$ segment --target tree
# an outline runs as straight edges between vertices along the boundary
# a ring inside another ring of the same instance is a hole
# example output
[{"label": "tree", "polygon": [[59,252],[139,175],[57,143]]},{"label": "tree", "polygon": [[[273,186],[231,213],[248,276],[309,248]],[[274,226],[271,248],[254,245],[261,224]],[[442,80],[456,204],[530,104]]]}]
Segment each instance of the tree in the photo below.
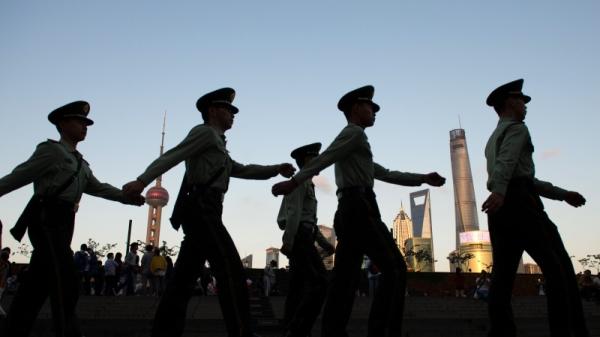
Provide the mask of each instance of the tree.
[{"label": "tree", "polygon": [[33,250],[32,247],[27,244],[23,243],[21,243],[17,248],[15,252],[12,252],[11,256],[12,255],[18,254],[23,256],[27,258],[30,258]]},{"label": "tree", "polygon": [[468,264],[468,261],[475,257],[475,255],[471,253],[462,253],[454,251],[452,252],[451,252],[447,258],[450,262],[452,264],[458,266],[464,266]]},{"label": "tree", "polygon": [[100,247],[100,244],[91,238],[89,238],[86,244],[89,249],[92,249],[98,257],[105,257],[110,251],[114,249],[117,245],[116,243],[108,243]]},{"label": "tree", "polygon": [[596,273],[600,272],[600,254],[589,254],[584,258],[578,260],[578,261],[584,268],[589,269],[596,269]]},{"label": "tree", "polygon": [[177,255],[180,247],[179,246],[175,246],[171,247],[167,246],[167,242],[166,241],[162,241],[162,246],[159,247],[161,254],[165,256],[170,256],[172,257]]}]

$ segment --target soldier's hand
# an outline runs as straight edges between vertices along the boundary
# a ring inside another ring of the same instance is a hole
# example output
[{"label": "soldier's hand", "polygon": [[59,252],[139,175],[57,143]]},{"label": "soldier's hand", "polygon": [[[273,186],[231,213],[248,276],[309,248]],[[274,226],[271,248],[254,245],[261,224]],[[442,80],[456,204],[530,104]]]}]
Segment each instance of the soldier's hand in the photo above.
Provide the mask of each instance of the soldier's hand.
[{"label": "soldier's hand", "polygon": [[136,195],[140,195],[143,190],[144,190],[145,186],[142,182],[138,180],[135,180],[130,182],[123,185],[122,190],[125,195],[129,197],[135,197]]},{"label": "soldier's hand", "polygon": [[278,183],[273,185],[272,188],[272,194],[275,196],[282,195],[286,195],[292,192],[298,185],[296,181],[294,179],[290,179],[290,180]]},{"label": "soldier's hand", "polygon": [[494,192],[489,195],[489,196],[483,204],[482,207],[482,211],[483,211],[489,214],[490,213],[496,212],[504,203],[504,196],[500,194]]},{"label": "soldier's hand", "polygon": [[127,198],[125,202],[125,204],[131,205],[142,206],[145,202],[145,198],[140,194],[138,195],[130,196],[126,196]]},{"label": "soldier's hand", "polygon": [[440,175],[436,172],[428,173],[425,177],[425,183],[429,184],[429,185],[438,187],[444,185],[446,179]]},{"label": "soldier's hand", "polygon": [[582,195],[577,192],[573,191],[569,191],[565,196],[564,202],[565,201],[570,205],[574,207],[579,207],[586,204],[586,200]]},{"label": "soldier's hand", "polygon": [[279,165],[279,174],[287,178],[291,178],[296,170],[294,166],[292,164],[288,163],[284,163]]},{"label": "soldier's hand", "polygon": [[322,247],[325,253],[325,257],[327,257],[333,255],[335,252],[335,247],[333,245],[329,244],[324,247]]}]

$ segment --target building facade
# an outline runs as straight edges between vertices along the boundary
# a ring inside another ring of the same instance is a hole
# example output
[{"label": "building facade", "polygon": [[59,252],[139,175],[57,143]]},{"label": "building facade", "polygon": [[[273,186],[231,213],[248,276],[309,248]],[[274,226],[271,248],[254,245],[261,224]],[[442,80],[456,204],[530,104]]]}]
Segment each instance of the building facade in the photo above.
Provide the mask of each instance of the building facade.
[{"label": "building facade", "polygon": [[418,272],[434,272],[435,270],[434,266],[433,241],[431,238],[421,238],[413,237],[406,240],[406,251],[407,253],[405,257],[408,270]]},{"label": "building facade", "polygon": [[393,235],[397,245],[401,252],[405,252],[405,246],[406,240],[413,237],[413,226],[412,221],[408,214],[405,211],[401,203],[401,208],[399,212],[395,218],[393,222]]},{"label": "building facade", "polygon": [[428,262],[420,261],[413,265],[415,272],[416,270],[435,272],[434,263],[435,260],[434,251],[432,226],[431,205],[430,193],[429,189],[425,189],[418,191],[409,194],[410,199],[412,228],[412,238],[407,239],[406,242],[413,240],[410,245],[405,243],[405,252],[415,254],[420,254],[414,256],[426,256],[431,260]]},{"label": "building facade", "polygon": [[279,256],[280,250],[279,248],[271,247],[266,249],[266,261],[265,266],[270,264],[272,260],[276,262],[276,268],[279,268]]}]

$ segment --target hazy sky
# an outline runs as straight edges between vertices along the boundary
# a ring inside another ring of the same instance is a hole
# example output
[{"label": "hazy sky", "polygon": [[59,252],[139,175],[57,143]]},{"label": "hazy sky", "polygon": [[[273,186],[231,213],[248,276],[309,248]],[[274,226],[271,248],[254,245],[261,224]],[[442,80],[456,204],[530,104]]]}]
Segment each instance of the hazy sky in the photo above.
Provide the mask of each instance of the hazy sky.
[{"label": "hazy sky", "polygon": [[[38,143],[58,136],[46,114],[60,105],[79,99],[90,101],[93,124],[79,148],[99,179],[118,186],[137,177],[158,154],[163,113],[167,111],[166,149],[178,144],[193,126],[202,122],[194,103],[202,94],[227,85],[237,89],[235,104],[241,109],[227,137],[232,157],[239,162],[268,164],[292,161],[288,154],[295,147],[320,140],[326,147],[346,124],[343,114],[335,108],[341,94],[368,83],[376,87],[374,100],[382,107],[375,126],[366,130],[377,162],[391,169],[422,173],[437,171],[448,178],[446,186],[432,189],[431,197],[437,271],[448,271],[447,255],[454,247],[454,204],[449,148],[449,130],[459,127],[459,117],[466,132],[478,206],[487,197],[484,146],[498,119],[484,101],[490,91],[502,83],[525,77],[524,92],[532,97],[527,118],[535,148],[537,177],[582,193],[589,202],[579,210],[562,203],[548,200],[545,207],[560,230],[569,253],[579,258],[600,252],[598,153],[600,119],[596,101],[600,92],[600,3],[596,1],[506,1],[494,3],[486,1],[223,1],[213,5],[206,1],[98,1],[6,1],[0,4],[0,177],[28,158]],[[265,181],[232,180],[225,201],[224,220],[242,256],[254,253],[254,267],[264,267],[266,247],[280,247],[282,234],[275,221],[281,199],[270,195],[270,186],[282,178]],[[90,237],[101,243],[119,243],[118,251],[124,251],[128,219],[134,220],[133,239],[145,240],[147,208],[127,206],[84,195],[77,218],[73,249]],[[408,193],[421,189],[376,183],[375,187],[383,219],[390,227],[402,203],[409,205]],[[0,218],[5,225],[3,243],[16,248],[17,244],[6,231],[13,225],[32,192],[31,185],[0,198]],[[319,178],[319,223],[331,226],[336,204],[333,168],[328,168]],[[166,209],[161,237],[171,245],[179,244],[183,233],[172,230],[167,221],[183,172],[183,164],[165,174],[163,184],[173,197]],[[479,219],[483,229],[487,228],[487,219],[481,212]]]}]

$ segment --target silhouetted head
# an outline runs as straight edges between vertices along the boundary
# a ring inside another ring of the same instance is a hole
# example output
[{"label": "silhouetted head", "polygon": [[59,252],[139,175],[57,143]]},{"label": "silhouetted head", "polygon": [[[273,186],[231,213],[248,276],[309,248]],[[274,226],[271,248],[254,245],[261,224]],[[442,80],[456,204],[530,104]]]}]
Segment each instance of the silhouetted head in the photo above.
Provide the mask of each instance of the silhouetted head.
[{"label": "silhouetted head", "polygon": [[319,152],[321,147],[321,143],[313,143],[306,145],[302,146],[292,151],[290,155],[293,159],[295,159],[297,164],[300,169],[309,162],[313,158],[319,155]]},{"label": "silhouetted head", "polygon": [[380,106],[372,101],[374,93],[374,86],[368,85],[363,87],[353,90],[345,94],[338,102],[338,109],[342,111],[346,117],[348,121],[364,128],[374,125],[376,113],[380,110]]},{"label": "silhouetted head", "polygon": [[224,131],[230,129],[232,126],[235,114],[239,112],[238,108],[232,104],[235,97],[235,90],[231,88],[222,88],[206,94],[199,98],[196,104],[197,109],[201,112],[203,120],[219,127]]},{"label": "silhouetted head", "polygon": [[522,89],[524,82],[523,78],[504,84],[492,91],[487,98],[486,103],[488,106],[492,106],[500,117],[510,117],[520,121],[524,120],[526,113],[526,104],[531,101],[531,97],[523,94]]}]

